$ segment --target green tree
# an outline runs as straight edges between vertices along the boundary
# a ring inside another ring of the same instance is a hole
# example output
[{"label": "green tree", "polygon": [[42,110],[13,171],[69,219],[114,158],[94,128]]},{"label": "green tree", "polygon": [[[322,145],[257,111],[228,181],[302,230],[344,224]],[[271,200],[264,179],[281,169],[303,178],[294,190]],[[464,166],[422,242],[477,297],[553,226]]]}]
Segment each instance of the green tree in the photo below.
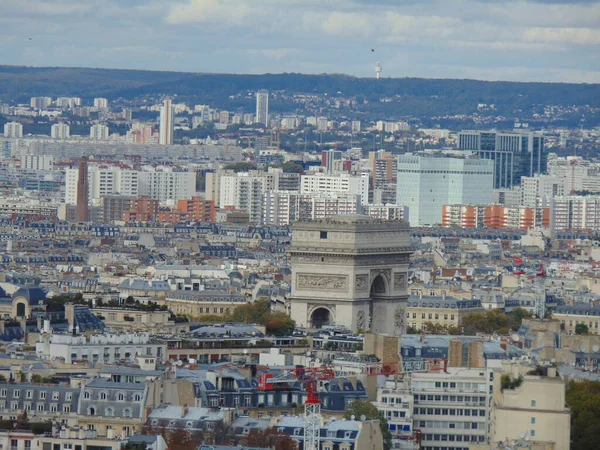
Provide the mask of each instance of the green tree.
[{"label": "green tree", "polygon": [[227,170],[232,170],[236,173],[241,172],[246,172],[250,170],[256,170],[256,165],[252,163],[248,162],[236,162],[238,163],[234,163],[224,166],[223,168]]},{"label": "green tree", "polygon": [[261,430],[253,429],[244,440],[243,444],[249,447],[263,448],[267,448],[275,450],[297,450],[297,443],[288,435],[273,428],[270,428],[265,430]]},{"label": "green tree", "polygon": [[578,323],[580,324],[576,324],[575,329],[575,333],[578,335],[587,335],[589,332],[589,327],[586,325],[582,323]]},{"label": "green tree", "polygon": [[231,315],[230,320],[232,321],[251,324],[252,323],[264,325],[268,334],[283,335],[288,334],[295,329],[295,323],[287,314],[277,311],[273,312],[270,308],[270,300],[266,298],[262,298],[253,303],[244,304],[236,307]]},{"label": "green tree", "polygon": [[42,377],[42,376],[38,374],[33,374],[31,378],[31,382],[36,383],[42,383],[43,378]]},{"label": "green tree", "polygon": [[354,400],[345,410],[344,418],[349,419],[353,416],[357,419],[363,415],[368,419],[374,419],[379,420],[380,427],[383,437],[383,450],[390,450],[392,447],[392,435],[388,428],[388,423],[383,414],[370,402],[366,400]]},{"label": "green tree", "polygon": [[572,381],[567,385],[566,400],[568,405],[571,410],[571,450],[596,450],[600,441],[600,412],[600,382],[596,381],[584,381],[578,382]]}]

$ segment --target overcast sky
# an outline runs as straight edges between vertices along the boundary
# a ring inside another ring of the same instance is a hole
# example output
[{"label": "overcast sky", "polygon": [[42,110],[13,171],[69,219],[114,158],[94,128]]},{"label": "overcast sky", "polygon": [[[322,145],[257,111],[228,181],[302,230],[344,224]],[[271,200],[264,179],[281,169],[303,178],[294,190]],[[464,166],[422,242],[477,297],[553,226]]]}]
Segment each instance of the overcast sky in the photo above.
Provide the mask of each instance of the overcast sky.
[{"label": "overcast sky", "polygon": [[600,1],[550,0],[160,0],[0,0],[0,64],[43,66],[71,66],[232,73],[300,72],[305,73],[344,73],[360,76],[373,76],[376,61],[381,61],[383,77],[469,78],[494,80],[589,82],[600,82]]}]

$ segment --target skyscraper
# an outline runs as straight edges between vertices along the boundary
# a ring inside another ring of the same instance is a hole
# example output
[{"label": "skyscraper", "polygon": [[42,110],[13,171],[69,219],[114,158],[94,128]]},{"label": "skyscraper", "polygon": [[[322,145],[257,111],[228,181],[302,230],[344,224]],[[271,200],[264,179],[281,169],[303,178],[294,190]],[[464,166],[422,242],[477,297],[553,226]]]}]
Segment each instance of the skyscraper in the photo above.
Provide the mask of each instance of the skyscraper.
[{"label": "skyscraper", "polygon": [[173,145],[174,125],[174,109],[172,103],[170,99],[165,99],[160,111],[159,145]]},{"label": "skyscraper", "polygon": [[261,90],[256,93],[256,112],[255,123],[261,123],[268,127],[268,108],[269,94],[267,90]]},{"label": "skyscraper", "polygon": [[89,196],[88,167],[88,162],[87,157],[83,156],[79,163],[77,190],[76,217],[78,222],[87,222],[89,219],[89,208],[88,204]]},{"label": "skyscraper", "polygon": [[55,139],[66,139],[70,137],[70,127],[68,124],[64,123],[56,123],[58,124],[53,124],[51,127],[51,137]]}]

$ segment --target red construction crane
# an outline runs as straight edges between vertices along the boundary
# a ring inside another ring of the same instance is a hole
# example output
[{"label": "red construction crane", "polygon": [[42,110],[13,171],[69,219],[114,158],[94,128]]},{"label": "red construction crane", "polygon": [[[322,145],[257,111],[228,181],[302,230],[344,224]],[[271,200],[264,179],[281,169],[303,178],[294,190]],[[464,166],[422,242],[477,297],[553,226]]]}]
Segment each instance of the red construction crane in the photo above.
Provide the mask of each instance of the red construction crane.
[{"label": "red construction crane", "polygon": [[305,403],[305,414],[304,419],[305,423],[304,446],[304,450],[320,450],[320,437],[321,415],[320,411],[321,403],[318,393],[317,384],[320,381],[328,381],[335,378],[335,373],[332,367],[328,366],[312,367],[307,367],[299,366],[294,369],[284,372],[277,376],[271,373],[265,373],[260,375],[258,389],[262,391],[271,390],[275,389],[275,384],[281,383],[300,382],[306,385],[306,389],[307,397]]}]

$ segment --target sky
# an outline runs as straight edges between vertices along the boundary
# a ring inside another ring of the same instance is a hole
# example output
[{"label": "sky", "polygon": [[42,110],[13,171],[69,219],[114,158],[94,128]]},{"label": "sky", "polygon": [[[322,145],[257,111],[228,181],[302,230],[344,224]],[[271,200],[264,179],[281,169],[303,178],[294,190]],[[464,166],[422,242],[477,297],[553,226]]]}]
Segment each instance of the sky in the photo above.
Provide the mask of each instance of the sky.
[{"label": "sky", "polygon": [[0,0],[0,64],[39,66],[65,66],[223,73],[343,73],[358,76],[374,76],[376,62],[380,61],[383,77],[464,78],[490,80],[574,82],[600,83],[600,0],[243,0]]}]

